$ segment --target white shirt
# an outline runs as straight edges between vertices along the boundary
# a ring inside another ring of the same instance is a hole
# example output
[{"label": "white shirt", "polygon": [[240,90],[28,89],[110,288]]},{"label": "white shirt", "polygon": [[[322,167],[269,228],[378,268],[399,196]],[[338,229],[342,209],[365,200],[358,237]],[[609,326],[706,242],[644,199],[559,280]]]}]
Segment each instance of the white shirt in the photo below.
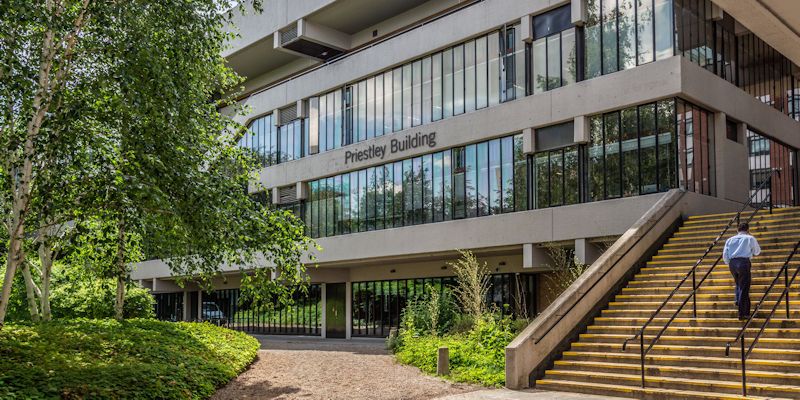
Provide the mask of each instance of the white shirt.
[{"label": "white shirt", "polygon": [[760,247],[756,239],[746,232],[738,232],[738,234],[728,239],[725,244],[723,252],[723,259],[726,264],[730,264],[730,260],[733,258],[750,258],[759,255],[761,251]]}]

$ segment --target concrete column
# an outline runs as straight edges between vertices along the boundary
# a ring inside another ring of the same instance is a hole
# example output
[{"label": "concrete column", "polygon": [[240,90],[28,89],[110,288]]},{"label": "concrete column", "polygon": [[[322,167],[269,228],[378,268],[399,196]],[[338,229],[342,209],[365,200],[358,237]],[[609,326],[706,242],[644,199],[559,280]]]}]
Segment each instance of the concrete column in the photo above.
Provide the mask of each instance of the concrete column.
[{"label": "concrete column", "polygon": [[545,249],[540,247],[535,246],[531,243],[524,243],[523,246],[523,268],[540,268],[545,266],[545,264],[549,264],[551,260]]},{"label": "concrete column", "polygon": [[586,0],[571,0],[571,21],[574,25],[578,26],[582,26],[585,24],[587,17],[586,4]]},{"label": "concrete column", "polygon": [[714,116],[714,130],[715,158],[714,162],[717,197],[729,200],[741,202],[746,201],[749,194],[749,164],[746,141],[746,124],[737,124],[737,141],[735,142],[727,138],[727,115],[722,112],[716,112]]},{"label": "concrete column", "polygon": [[352,282],[348,281],[346,283],[346,295],[345,299],[346,305],[345,313],[346,323],[346,339],[351,339],[352,323],[352,298],[351,294]]},{"label": "concrete column", "polygon": [[271,204],[276,205],[280,204],[280,197],[279,190],[277,187],[273,187],[271,193]]},{"label": "concrete column", "polygon": [[574,118],[574,142],[582,144],[588,143],[590,140],[590,133],[588,117],[586,116],[578,116]]},{"label": "concrete column", "polygon": [[153,292],[157,291],[157,278],[153,278],[152,281],[152,290]]},{"label": "concrete column", "polygon": [[522,130],[523,140],[523,154],[533,154],[535,151],[535,143],[534,128],[526,128]]},{"label": "concrete column", "polygon": [[189,302],[190,304],[189,292],[186,290],[184,290],[183,295],[182,320],[185,321],[189,321]]},{"label": "concrete column", "polygon": [[590,265],[595,261],[602,255],[602,251],[594,244],[584,238],[582,239],[575,239],[575,255],[579,262]]},{"label": "concrete column", "polygon": [[532,17],[529,15],[524,15],[520,21],[520,30],[521,34],[519,38],[524,49],[524,44],[532,42],[533,38]]},{"label": "concrete column", "polygon": [[322,311],[321,320],[321,337],[326,339],[326,317],[327,313],[326,290],[326,284],[321,282],[321,307]]},{"label": "concrete column", "polygon": [[308,184],[304,182],[297,182],[296,185],[296,194],[297,200],[307,200],[309,192],[308,188]]},{"label": "concrete column", "polygon": [[198,317],[197,317],[199,322],[203,322],[202,313],[202,304],[203,298],[202,293],[202,289],[199,289],[198,292]]}]

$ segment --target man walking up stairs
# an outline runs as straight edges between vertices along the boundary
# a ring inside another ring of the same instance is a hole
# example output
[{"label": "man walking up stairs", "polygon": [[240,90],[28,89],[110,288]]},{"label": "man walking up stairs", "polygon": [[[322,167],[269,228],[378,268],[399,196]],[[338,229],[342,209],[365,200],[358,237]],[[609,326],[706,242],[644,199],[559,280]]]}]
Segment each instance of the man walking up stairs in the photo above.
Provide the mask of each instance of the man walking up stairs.
[{"label": "man walking up stairs", "polygon": [[[736,317],[749,316],[747,283],[754,299],[760,299],[779,271],[800,238],[800,208],[787,208],[757,214],[750,223],[753,242],[742,238],[729,241],[728,254],[736,280],[721,262],[715,267],[697,293],[697,317],[693,316],[691,300],[681,311],[645,357],[645,388],[641,384],[641,365],[639,339],[623,351],[622,343],[639,332],[644,324],[690,270],[734,214],[691,216],[657,253],[614,298],[536,384],[539,389],[567,391],[648,399],[729,399],[742,398],[741,363],[738,350],[726,356],[726,344],[733,341],[744,324]],[[796,281],[790,289],[790,317],[786,318],[784,302],[769,322],[747,361],[747,385],[749,398],[800,398],[800,297]],[[645,349],[692,291],[690,278],[644,331]],[[777,286],[772,289],[746,333],[746,346],[750,345],[784,288],[782,276]],[[724,252],[720,241],[696,269],[698,281]],[[749,277],[744,273],[750,269],[737,259],[759,254],[757,242],[761,243],[760,256],[753,261]],[[799,255],[789,265],[789,277],[800,266]],[[735,283],[739,284],[739,310],[735,303]],[[732,231],[722,239],[735,237]]]}]

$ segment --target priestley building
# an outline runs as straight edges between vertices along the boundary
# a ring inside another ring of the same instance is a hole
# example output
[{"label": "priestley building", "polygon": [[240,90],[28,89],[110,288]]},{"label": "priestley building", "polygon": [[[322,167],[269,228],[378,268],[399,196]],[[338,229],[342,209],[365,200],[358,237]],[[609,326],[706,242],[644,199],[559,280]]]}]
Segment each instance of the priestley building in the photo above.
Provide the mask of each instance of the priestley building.
[{"label": "priestley building", "polygon": [[[250,112],[240,121],[251,128],[239,143],[257,154],[263,164],[258,187],[274,206],[294,211],[323,250],[316,254],[318,267],[309,269],[312,283],[308,296],[298,297],[294,306],[267,312],[238,303],[238,270],[232,269],[211,293],[178,287],[160,260],[141,264],[132,276],[157,293],[159,318],[174,320],[210,320],[256,333],[316,335],[329,338],[384,337],[398,325],[403,307],[415,294],[452,283],[454,275],[447,263],[458,257],[457,249],[469,249],[488,264],[493,276],[488,300],[506,312],[545,320],[534,324],[509,348],[507,372],[509,387],[534,385],[600,314],[648,260],[665,249],[692,216],[736,211],[751,198],[789,208],[798,202],[796,159],[800,132],[800,2],[778,0],[264,0],[264,13],[238,16],[232,29],[241,34],[224,54],[232,67],[247,79],[240,101]],[[596,284],[565,297],[548,291],[549,247],[570,248],[581,262],[592,265]],[[697,246],[708,247],[723,227],[708,222],[709,237],[696,237]],[[624,325],[641,328],[649,313]],[[620,352],[623,339],[610,340]]]}]

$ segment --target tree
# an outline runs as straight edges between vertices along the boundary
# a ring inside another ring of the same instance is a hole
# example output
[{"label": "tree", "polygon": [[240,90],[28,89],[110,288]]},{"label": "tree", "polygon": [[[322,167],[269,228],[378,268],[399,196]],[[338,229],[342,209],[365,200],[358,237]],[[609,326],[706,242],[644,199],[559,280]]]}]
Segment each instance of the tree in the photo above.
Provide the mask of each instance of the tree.
[{"label": "tree", "polygon": [[[49,0],[42,5],[19,1],[4,2],[0,11],[0,106],[0,135],[5,152],[1,155],[8,237],[7,265],[0,305],[0,327],[4,319],[14,275],[26,259],[25,239],[36,238],[44,260],[63,244],[47,228],[74,225],[80,248],[71,250],[101,276],[113,275],[117,280],[117,318],[121,318],[129,266],[143,257],[163,257],[177,276],[199,275],[206,281],[224,266],[236,265],[249,271],[243,282],[245,294],[257,301],[277,295],[284,300],[307,279],[300,259],[313,243],[305,236],[303,226],[294,216],[251,200],[245,191],[258,163],[235,145],[243,129],[231,118],[242,110],[234,106],[227,116],[218,111],[229,104],[241,79],[226,65],[220,54],[231,35],[223,29],[234,11],[222,12],[229,4],[221,0],[203,0],[187,3],[177,0],[143,0],[128,2]],[[49,191],[53,188],[63,188],[65,196]],[[275,268],[251,268],[269,263]]]}]

